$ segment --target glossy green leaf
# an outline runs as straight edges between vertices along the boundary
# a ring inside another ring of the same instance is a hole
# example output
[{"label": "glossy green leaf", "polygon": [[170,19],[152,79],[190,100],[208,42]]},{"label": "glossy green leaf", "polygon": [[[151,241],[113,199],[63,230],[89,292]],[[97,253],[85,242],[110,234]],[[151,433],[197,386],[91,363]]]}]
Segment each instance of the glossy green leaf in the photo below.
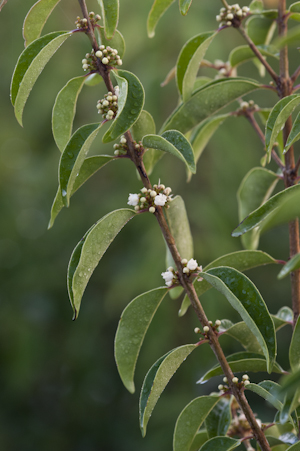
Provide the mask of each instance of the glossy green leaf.
[{"label": "glossy green leaf", "polygon": [[[279,179],[277,174],[264,168],[252,168],[246,175],[242,181],[237,194],[239,213],[239,220],[241,221],[253,211],[259,207],[268,200],[274,190]],[[259,229],[254,229],[247,234],[242,236],[242,240],[243,246],[247,249],[254,249],[258,248],[260,233]]]},{"label": "glossy green leaf", "polygon": [[179,130],[184,134],[201,122],[221,109],[240,97],[262,87],[261,85],[254,80],[243,78],[230,78],[226,79],[215,80],[194,92],[189,100],[179,105],[167,120],[163,126],[162,131],[173,129]]},{"label": "glossy green leaf", "polygon": [[85,77],[84,82],[85,85],[91,87],[95,86],[102,82],[103,82],[103,78],[97,73],[93,73]]},{"label": "glossy green leaf", "polygon": [[22,124],[22,117],[25,104],[33,86],[46,64],[66,39],[73,34],[69,32],[53,32],[38,39],[31,43],[21,54],[16,65],[13,76],[11,86],[11,99],[13,106],[14,104],[15,115],[21,126]]},{"label": "glossy green leaf", "polygon": [[232,401],[231,397],[223,397],[210,412],[205,421],[205,425],[209,438],[220,436],[224,436],[226,435],[232,420],[231,411],[231,401]]},{"label": "glossy green leaf", "polygon": [[229,451],[235,448],[241,444],[241,441],[239,440],[228,437],[216,437],[209,440],[201,447],[199,451]]},{"label": "glossy green leaf", "polygon": [[293,372],[297,371],[300,366],[300,317],[298,317],[293,333],[292,339],[290,344],[289,353],[289,359],[291,368]]},{"label": "glossy green leaf", "polygon": [[74,320],[78,315],[83,294],[89,280],[94,270],[109,246],[123,227],[136,214],[133,210],[127,209],[121,209],[112,212],[106,215],[93,226],[75,248],[71,257],[68,269],[68,283],[69,295],[74,312]]},{"label": "glossy green leaf", "polygon": [[300,451],[300,442],[298,442],[288,448],[287,447],[286,451]]},{"label": "glossy green leaf", "polygon": [[125,51],[125,41],[123,35],[116,29],[114,33],[113,37],[112,37],[108,39],[105,35],[105,31],[103,27],[99,27],[98,30],[100,37],[100,41],[102,45],[109,46],[114,49],[118,49],[118,55],[122,58],[123,58]]},{"label": "glossy green leaf", "polygon": [[141,391],[139,413],[140,411],[140,425],[143,437],[144,435],[145,437],[147,425],[153,410],[161,394],[171,378],[180,366],[197,346],[198,345],[193,344],[181,346],[167,353],[152,366],[145,377]]},{"label": "glossy green leaf", "polygon": [[[251,49],[247,45],[243,45],[235,48],[231,52],[229,56],[229,60],[231,67],[235,67],[256,57]],[[273,57],[278,59],[279,57],[278,49],[273,46],[261,45],[257,47],[262,55],[267,56]]]},{"label": "glossy green leaf", "polygon": [[67,144],[61,156],[59,167],[59,184],[64,205],[68,207],[69,206],[69,202],[75,181],[79,173],[81,167],[89,150],[91,145],[100,129],[103,124],[95,123],[97,124],[91,124],[85,125],[76,130]]},{"label": "glossy green leaf", "polygon": [[33,5],[27,14],[24,21],[23,28],[23,35],[25,42],[25,47],[29,45],[32,42],[40,37],[41,32],[51,13],[60,0],[39,0]]},{"label": "glossy green leaf", "polygon": [[282,307],[281,307],[275,316],[273,322],[274,320],[275,327],[277,328],[281,327],[281,324],[277,322],[281,322],[286,324],[290,323],[291,325],[293,322],[293,312],[291,308],[286,306]]},{"label": "glossy green leaf", "polygon": [[192,38],[185,44],[180,53],[177,61],[176,70],[176,78],[179,91],[184,101],[187,101],[191,96],[194,89],[195,80],[202,60],[209,46],[216,34],[216,32],[205,32],[207,33],[202,33]]},{"label": "glossy green leaf", "polygon": [[298,400],[299,396],[299,387],[294,391],[296,392],[288,392],[285,396],[282,408],[280,412],[279,419],[279,420],[281,424],[285,424],[290,418],[292,412],[297,408],[299,404]]},{"label": "glossy green leaf", "polygon": [[[234,373],[238,373],[243,372],[243,373],[252,372],[267,372],[267,363],[263,355],[256,353],[248,352],[239,352],[226,357],[228,363],[231,369]],[[209,380],[210,378],[223,375],[223,371],[221,367],[217,364],[211,369],[205,373],[202,377],[197,383],[202,384]],[[285,371],[275,362],[273,367],[272,372],[281,374]]]},{"label": "glossy green leaf", "polygon": [[251,391],[263,398],[271,404],[278,410],[280,411],[282,408],[282,404],[283,403],[278,400],[277,393],[279,386],[278,384],[272,381],[262,381],[261,383],[257,384],[251,383],[246,386],[246,389]]},{"label": "glossy green leaf", "polygon": [[259,226],[261,229],[265,230],[268,228],[274,227],[279,224],[287,222],[297,217],[300,213],[299,199],[300,193],[300,185],[295,185],[280,192],[273,196],[260,207],[255,210],[245,218],[233,232],[231,236],[237,237]]},{"label": "glossy green leaf", "polygon": [[[82,165],[76,178],[70,194],[70,197],[97,171],[111,161],[115,159],[113,156],[99,155],[101,156],[93,156],[85,159]],[[49,223],[48,228],[52,227],[57,216],[64,206],[63,199],[61,193],[61,188],[59,187],[52,205],[51,211],[51,215]]]},{"label": "glossy green leaf", "polygon": [[287,45],[287,46],[298,47],[300,44],[300,27],[298,26],[292,28],[288,30],[287,35],[281,38],[277,38],[274,42],[274,46],[275,45],[280,48],[281,48]]},{"label": "glossy green leaf", "polygon": [[179,0],[179,5],[181,14],[185,16],[187,13],[191,5],[192,1],[193,0]]},{"label": "glossy green leaf", "polygon": [[[194,256],[193,243],[189,222],[184,202],[180,196],[176,196],[172,201],[169,208],[165,212],[170,231],[176,243],[177,248],[181,257],[190,260]],[[172,266],[174,269],[176,266],[167,245],[166,247],[166,268]],[[182,293],[183,289],[182,287],[177,287],[169,292],[171,298],[174,299],[178,297]]]},{"label": "glossy green leaf", "polygon": [[174,1],[175,0],[154,0],[154,2],[148,16],[147,23],[147,27],[148,37],[150,38],[154,37],[155,33],[155,29],[159,20],[165,12]]},{"label": "glossy green leaf", "polygon": [[[220,257],[212,262],[204,268],[204,272],[212,268],[220,266],[229,266],[238,270],[242,272],[255,267],[267,264],[274,263],[278,262],[268,254],[261,251],[237,251]],[[200,282],[196,280],[194,284],[198,297],[199,297],[212,287],[210,284],[204,280]],[[179,316],[183,316],[186,312],[190,304],[189,298],[186,296],[183,301],[182,305],[179,311]]]},{"label": "glossy green leaf", "polygon": [[198,451],[199,449],[208,439],[207,431],[204,429],[199,431],[198,431],[190,447],[189,451]]},{"label": "glossy green leaf", "polygon": [[164,132],[162,136],[156,135],[145,135],[142,141],[144,147],[149,148],[156,149],[161,151],[170,153],[178,158],[183,161],[192,173],[196,172],[193,150],[189,142],[185,136],[181,133],[175,130],[168,130],[170,131]]},{"label": "glossy green leaf", "polygon": [[115,358],[119,373],[123,383],[128,390],[133,394],[135,390],[134,381],[134,375],[137,359],[145,336],[151,322],[158,308],[168,291],[168,288],[162,287],[144,293],[131,301],[122,313],[118,326],[115,339]]},{"label": "glossy green leaf", "polygon": [[269,116],[266,126],[265,138],[266,150],[270,157],[271,151],[278,135],[284,126],[288,118],[292,113],[296,107],[300,104],[300,94],[295,94],[286,97],[278,101],[272,110]]},{"label": "glossy green leaf", "polygon": [[117,26],[118,25],[119,13],[119,0],[98,0],[99,5],[101,6],[104,23],[105,33],[105,34],[108,40],[109,39],[113,37]]},{"label": "glossy green leaf", "polygon": [[118,112],[110,127],[106,132],[102,139],[105,144],[118,138],[132,127],[137,120],[143,108],[145,96],[144,89],[138,78],[130,72],[122,70],[113,71],[114,77],[115,77],[120,88],[118,100]]},{"label": "glossy green leaf", "polygon": [[56,98],[52,113],[52,130],[55,141],[60,151],[62,152],[69,140],[71,136],[77,101],[79,93],[80,93],[86,77],[80,76],[72,79],[66,84],[58,94]]},{"label": "glossy green leaf", "polygon": [[294,372],[288,375],[283,377],[281,381],[281,386],[280,393],[284,394],[289,393],[293,393],[299,388],[300,380],[300,369],[299,369]]},{"label": "glossy green leaf", "polygon": [[300,138],[300,113],[299,113],[296,118],[294,122],[291,130],[287,139],[284,149],[283,153],[286,153],[293,143],[299,140]]},{"label": "glossy green leaf", "polygon": [[236,309],[249,328],[256,337],[261,347],[266,359],[268,372],[270,373],[276,357],[276,338],[274,325],[265,303],[255,285],[242,273],[232,268],[226,267],[219,267],[207,271],[201,274],[202,277],[225,296],[234,309]]},{"label": "glossy green leaf", "polygon": [[198,431],[207,416],[220,399],[218,396],[201,396],[192,401],[183,409],[178,418],[175,427],[173,441],[173,451],[184,451],[189,450]]},{"label": "glossy green leaf", "polygon": [[251,14],[259,14],[263,11],[264,5],[262,1],[263,0],[252,0],[252,1],[249,6]]},{"label": "glossy green leaf", "polygon": [[[198,127],[193,130],[190,140],[192,146],[194,151],[195,162],[196,164],[207,144],[212,136],[223,122],[231,115],[225,114],[223,115],[216,116],[207,119],[201,122]],[[190,181],[192,174],[189,170],[187,176],[187,180]]]},{"label": "glossy green leaf", "polygon": [[300,268],[300,253],[294,255],[283,267],[278,275],[278,279],[282,279],[289,274],[294,271]]},{"label": "glossy green leaf", "polygon": [[261,16],[252,16],[247,22],[246,29],[247,33],[255,45],[268,45],[273,37],[274,32],[276,28],[276,24],[274,20],[270,18]]},{"label": "glossy green leaf", "polygon": [[295,2],[297,3],[293,3],[290,7],[289,10],[291,14],[288,17],[288,18],[293,20],[300,21],[300,2]]}]

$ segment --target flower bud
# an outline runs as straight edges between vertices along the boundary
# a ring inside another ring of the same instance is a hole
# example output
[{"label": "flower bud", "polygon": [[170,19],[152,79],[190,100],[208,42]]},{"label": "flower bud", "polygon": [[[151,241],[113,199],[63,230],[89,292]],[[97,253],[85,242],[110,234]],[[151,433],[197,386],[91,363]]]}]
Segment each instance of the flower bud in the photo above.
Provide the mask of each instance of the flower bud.
[{"label": "flower bud", "polygon": [[237,384],[238,383],[238,379],[239,378],[235,377],[233,378],[232,379],[232,383]]},{"label": "flower bud", "polygon": [[155,213],[155,206],[154,208],[153,206],[149,208],[149,212],[151,213]]},{"label": "flower bud", "polygon": [[204,333],[210,332],[209,331],[209,327],[208,326],[204,326],[203,329]]}]

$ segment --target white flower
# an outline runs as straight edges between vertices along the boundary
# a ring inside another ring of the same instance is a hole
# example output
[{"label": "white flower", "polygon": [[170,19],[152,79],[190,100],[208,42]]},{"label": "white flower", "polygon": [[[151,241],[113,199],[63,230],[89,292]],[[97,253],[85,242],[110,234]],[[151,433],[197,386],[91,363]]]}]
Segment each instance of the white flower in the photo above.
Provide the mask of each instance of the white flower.
[{"label": "white flower", "polygon": [[164,206],[167,201],[167,196],[163,194],[160,193],[160,194],[155,197],[154,200],[155,205],[160,206]]},{"label": "white flower", "polygon": [[139,195],[137,194],[132,194],[130,193],[129,195],[127,204],[131,206],[135,206],[138,205],[139,201]]},{"label": "white flower", "polygon": [[197,261],[194,259],[190,259],[187,263],[187,268],[192,271],[197,269],[198,265]]},{"label": "white flower", "polygon": [[173,281],[173,277],[174,277],[173,273],[171,271],[168,271],[161,273],[162,276],[165,281],[165,282],[168,287],[172,285]]}]

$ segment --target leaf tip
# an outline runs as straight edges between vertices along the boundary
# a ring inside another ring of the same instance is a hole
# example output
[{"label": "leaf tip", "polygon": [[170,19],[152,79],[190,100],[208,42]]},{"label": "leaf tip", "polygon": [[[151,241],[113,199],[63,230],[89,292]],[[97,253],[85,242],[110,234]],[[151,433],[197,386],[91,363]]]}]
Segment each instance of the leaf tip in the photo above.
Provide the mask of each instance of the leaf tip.
[{"label": "leaf tip", "polygon": [[73,314],[72,321],[75,321],[78,317],[78,312],[74,307],[74,313]]}]

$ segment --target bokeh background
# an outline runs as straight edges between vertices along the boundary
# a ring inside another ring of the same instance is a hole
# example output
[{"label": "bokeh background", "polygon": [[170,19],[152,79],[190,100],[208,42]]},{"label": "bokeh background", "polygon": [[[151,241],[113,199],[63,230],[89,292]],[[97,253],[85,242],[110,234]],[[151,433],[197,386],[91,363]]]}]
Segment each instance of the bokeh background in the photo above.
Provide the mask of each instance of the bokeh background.
[{"label": "bokeh background", "polygon": [[[215,391],[220,380],[215,379],[203,386],[195,383],[215,361],[210,349],[204,346],[192,355],[171,380],[153,413],[145,440],[141,436],[138,424],[138,406],[139,390],[146,372],[157,359],[171,348],[195,341],[194,328],[199,325],[193,311],[178,319],[180,300],[165,299],[152,323],[145,340],[137,366],[136,379],[137,392],[131,396],[122,385],[114,362],[113,351],[114,336],[120,315],[127,303],[140,293],[162,285],[161,272],[165,270],[165,246],[153,216],[144,215],[130,222],[114,242],[94,273],[86,290],[78,320],[73,323],[66,285],[66,269],[72,250],[91,224],[112,210],[125,207],[129,192],[138,192],[140,185],[133,166],[128,161],[119,161],[107,166],[89,180],[72,199],[70,208],[62,210],[52,230],[47,230],[50,210],[57,186],[57,168],[60,155],[51,134],[51,110],[57,93],[69,79],[82,74],[81,60],[90,49],[89,41],[84,35],[76,34],[59,49],[38,79],[25,108],[23,129],[15,119],[9,97],[10,79],[18,57],[23,49],[22,22],[34,0],[9,0],[0,14],[1,71],[0,138],[0,449],[10,451],[92,451],[171,450],[174,423],[182,408],[195,397]],[[260,141],[243,118],[227,120],[212,139],[199,162],[197,175],[187,185],[184,165],[170,156],[165,156],[150,178],[155,184],[159,179],[184,197],[194,237],[195,257],[203,265],[224,254],[242,249],[240,240],[230,236],[238,221],[236,192],[243,177],[254,166],[259,166],[263,151]],[[127,46],[122,67],[135,73],[143,83],[146,93],[145,108],[154,116],[158,129],[177,104],[178,97],[174,80],[162,89],[159,85],[173,66],[184,43],[193,35],[216,28],[215,16],[222,5],[216,0],[203,2],[194,0],[188,15],[182,18],[176,1],[158,24],[155,38],[149,39],[146,34],[146,20],[153,0],[121,0],[119,29],[124,36]],[[276,280],[279,268],[271,266],[247,272],[259,288],[273,314],[283,305],[290,305],[289,280]],[[79,98],[74,127],[99,120],[95,104],[105,93],[103,85],[84,88]],[[43,32],[72,29],[80,10],[76,0],[62,0],[52,14]],[[288,239],[286,226],[267,232],[261,239],[261,248],[276,258],[288,259]],[[238,322],[238,316],[217,292],[210,290],[202,299],[210,320],[227,318]],[[227,30],[216,38],[207,55],[212,62],[217,58],[227,61],[230,50],[243,42],[235,30]],[[291,334],[287,327],[279,332],[279,362],[288,370],[286,347]],[[262,421],[271,421],[275,412],[253,396],[254,407]],[[260,92],[251,96],[260,106],[271,107],[276,100],[275,94]],[[103,145],[99,135],[92,149],[93,153],[112,154],[112,145]],[[223,336],[222,342],[227,354],[240,350],[236,342]],[[251,62],[242,66],[239,75],[257,77],[257,70]],[[99,12],[97,0],[89,0],[87,9]],[[299,64],[298,52],[294,51],[291,59],[293,68]],[[268,375],[251,375],[251,381],[260,380]],[[207,69],[202,74],[214,77],[215,73]]]}]

